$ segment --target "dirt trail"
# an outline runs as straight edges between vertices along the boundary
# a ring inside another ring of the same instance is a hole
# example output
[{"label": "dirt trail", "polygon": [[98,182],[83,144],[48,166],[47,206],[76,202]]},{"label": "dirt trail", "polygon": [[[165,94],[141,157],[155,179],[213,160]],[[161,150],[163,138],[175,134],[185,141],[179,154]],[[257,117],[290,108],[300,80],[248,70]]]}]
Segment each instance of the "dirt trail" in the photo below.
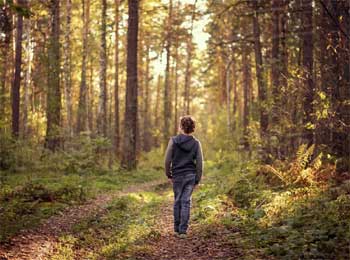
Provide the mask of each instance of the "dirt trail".
[{"label": "dirt trail", "polygon": [[118,192],[100,195],[84,204],[71,207],[68,208],[59,214],[51,217],[43,222],[38,228],[23,231],[13,238],[5,245],[0,245],[0,260],[47,260],[49,256],[53,251],[54,247],[57,242],[59,236],[66,233],[69,233],[73,225],[86,218],[96,215],[102,214],[105,209],[112,200],[116,198],[130,193],[148,190],[164,182],[164,180],[160,180],[156,181],[141,184],[134,185]]},{"label": "dirt trail", "polygon": [[159,222],[157,229],[160,234],[160,238],[147,241],[149,248],[146,252],[141,252],[130,259],[145,260],[215,260],[213,259],[221,260],[242,259],[242,254],[240,250],[233,245],[227,237],[238,231],[228,231],[223,226],[217,225],[210,226],[209,231],[204,231],[202,226],[197,223],[191,223],[188,235],[186,239],[177,238],[174,234],[173,229],[172,202],[169,201],[163,205],[160,211]]}]

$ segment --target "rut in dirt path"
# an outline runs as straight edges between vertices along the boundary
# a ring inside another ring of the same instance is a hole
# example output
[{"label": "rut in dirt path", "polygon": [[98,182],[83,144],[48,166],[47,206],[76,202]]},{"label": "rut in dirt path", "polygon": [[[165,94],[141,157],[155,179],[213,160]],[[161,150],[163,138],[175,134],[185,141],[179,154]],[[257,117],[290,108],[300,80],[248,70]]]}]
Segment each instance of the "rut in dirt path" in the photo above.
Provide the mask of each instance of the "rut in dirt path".
[{"label": "rut in dirt path", "polygon": [[145,252],[141,252],[131,259],[144,260],[215,260],[213,259],[222,260],[242,259],[242,251],[227,238],[234,232],[239,232],[237,231],[228,230],[220,225],[212,225],[205,231],[205,227],[198,223],[191,222],[187,238],[183,239],[178,238],[174,235],[173,228],[173,220],[172,201],[169,200],[161,207],[158,220],[157,230],[160,234],[160,237],[156,239],[151,239],[145,242],[150,249]]},{"label": "rut in dirt path", "polygon": [[52,253],[55,245],[61,235],[69,233],[72,227],[83,219],[101,214],[102,214],[110,202],[114,199],[130,193],[149,190],[153,187],[164,183],[164,180],[156,180],[158,181],[148,182],[143,184],[133,185],[121,191],[113,192],[115,193],[102,194],[93,199],[81,205],[70,207],[63,211],[57,215],[53,216],[46,220],[36,228],[31,230],[24,230],[10,240],[10,242],[5,245],[0,245],[0,260],[47,260]]}]

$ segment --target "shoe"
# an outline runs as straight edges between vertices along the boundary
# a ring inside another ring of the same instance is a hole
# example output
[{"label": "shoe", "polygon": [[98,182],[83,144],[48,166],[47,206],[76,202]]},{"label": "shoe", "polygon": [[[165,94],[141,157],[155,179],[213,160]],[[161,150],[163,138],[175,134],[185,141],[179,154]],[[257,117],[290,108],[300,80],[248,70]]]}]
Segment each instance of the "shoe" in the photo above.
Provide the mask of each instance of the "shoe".
[{"label": "shoe", "polygon": [[187,234],[185,233],[177,233],[177,237],[181,239],[186,239],[187,238]]}]

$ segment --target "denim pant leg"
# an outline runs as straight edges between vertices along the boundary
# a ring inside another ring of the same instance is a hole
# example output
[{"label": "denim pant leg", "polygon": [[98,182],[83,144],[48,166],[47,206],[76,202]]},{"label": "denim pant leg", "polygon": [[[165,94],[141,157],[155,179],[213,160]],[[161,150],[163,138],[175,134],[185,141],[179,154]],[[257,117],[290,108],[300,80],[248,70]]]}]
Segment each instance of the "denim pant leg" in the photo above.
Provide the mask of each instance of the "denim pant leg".
[{"label": "denim pant leg", "polygon": [[190,175],[186,176],[181,196],[180,200],[181,204],[181,220],[179,228],[179,232],[182,233],[186,233],[188,228],[190,216],[191,201],[191,197],[195,183],[195,175]]},{"label": "denim pant leg", "polygon": [[174,230],[175,232],[179,232],[179,228],[181,215],[181,202],[182,186],[183,186],[182,179],[178,178],[174,178],[173,181],[174,200],[174,207],[173,211],[174,215]]}]

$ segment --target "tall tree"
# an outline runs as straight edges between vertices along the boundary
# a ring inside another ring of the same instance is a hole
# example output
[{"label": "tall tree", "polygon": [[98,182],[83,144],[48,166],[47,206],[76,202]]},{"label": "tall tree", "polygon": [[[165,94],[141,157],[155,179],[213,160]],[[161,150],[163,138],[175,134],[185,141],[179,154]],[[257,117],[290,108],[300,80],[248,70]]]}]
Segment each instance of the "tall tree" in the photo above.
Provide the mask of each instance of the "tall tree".
[{"label": "tall tree", "polygon": [[[23,24],[23,12],[18,10],[17,15],[16,37],[15,52],[15,70],[14,77],[12,85],[11,93],[12,105],[12,133],[14,137],[18,137],[19,133],[20,109],[20,87],[21,81],[22,59],[22,46]],[[25,0],[19,0],[18,3],[19,6],[24,7],[25,3]]]},{"label": "tall tree", "polygon": [[99,82],[100,90],[97,117],[97,129],[99,134],[103,136],[107,136],[107,86],[106,82],[107,62],[106,27],[107,4],[107,0],[102,0],[101,3],[102,7],[101,8],[101,25],[100,30],[101,36],[100,34],[101,39],[100,46],[100,61]]},{"label": "tall tree", "polygon": [[273,125],[276,125],[280,117],[279,114],[280,106],[279,102],[280,98],[280,68],[281,64],[280,57],[280,12],[281,0],[273,0],[272,3],[272,39],[271,62],[271,72],[272,90],[273,106],[271,120]]},{"label": "tall tree", "polygon": [[312,124],[314,123],[313,116],[313,104],[314,96],[313,71],[313,26],[312,21],[313,13],[312,0],[301,0],[301,6],[303,11],[302,22],[303,27],[302,42],[302,55],[303,77],[304,98],[303,103],[303,111],[304,137],[308,143],[313,143],[313,135]]},{"label": "tall tree", "polygon": [[[154,109],[154,117],[155,115],[154,126],[156,127],[157,133],[154,139],[154,144],[155,146],[159,146],[159,136],[158,131],[160,131],[160,126],[159,128],[161,116],[160,109],[161,103],[160,105],[161,92],[161,88],[162,78],[160,74],[158,76],[157,82],[156,95],[156,99]],[[161,137],[162,139],[162,136]]]},{"label": "tall tree", "polygon": [[191,66],[193,51],[193,44],[192,40],[193,36],[193,26],[195,17],[196,7],[197,0],[195,0],[193,6],[192,12],[190,29],[188,38],[187,39],[187,56],[186,61],[185,82],[184,100],[185,106],[185,112],[186,114],[190,114],[190,95],[191,75]]},{"label": "tall tree", "polygon": [[260,134],[263,139],[266,137],[268,125],[268,115],[266,107],[267,105],[267,86],[264,71],[262,55],[262,51],[260,39],[260,27],[258,17],[259,12],[259,8],[258,1],[254,0],[253,5],[254,9],[253,20],[253,27],[254,45],[255,57],[256,69],[256,73],[258,89],[258,93],[260,116]]},{"label": "tall tree", "polygon": [[60,146],[60,130],[61,108],[61,101],[60,78],[60,45],[59,41],[60,31],[60,0],[50,0],[50,27],[51,27],[49,40],[48,55],[48,78],[47,101],[47,125],[45,147],[53,151],[57,150]]},{"label": "tall tree", "polygon": [[174,131],[173,133],[175,136],[178,130],[178,102],[179,82],[179,77],[178,73],[179,67],[179,39],[178,32],[176,33],[175,44],[175,65],[174,72],[175,76],[174,85],[174,95],[175,93],[174,100]]},{"label": "tall tree", "polygon": [[232,89],[230,82],[231,84],[231,74],[230,76],[231,68],[231,64],[235,62],[234,59],[234,53],[233,56],[228,62],[225,70],[226,78],[226,98],[227,124],[227,129],[230,134],[232,130],[231,105],[231,87]]},{"label": "tall tree", "polygon": [[83,30],[82,45],[83,43],[82,50],[81,81],[80,85],[79,96],[78,112],[77,119],[77,132],[85,131],[88,129],[87,120],[88,113],[87,100],[87,64],[88,42],[88,38],[90,18],[90,0],[82,0],[82,6],[83,12],[82,16],[83,22]]},{"label": "tall tree", "polygon": [[24,86],[24,92],[23,113],[23,137],[26,138],[28,133],[28,110],[30,100],[29,99],[29,93],[31,85],[32,68],[33,48],[31,32],[31,23],[30,19],[27,19],[26,26],[26,57],[26,68]]},{"label": "tall tree", "polygon": [[6,93],[6,82],[8,71],[9,58],[11,50],[10,46],[12,37],[12,13],[9,4],[8,4],[0,8],[1,26],[1,31],[5,34],[3,39],[1,39],[0,44],[0,54],[1,52],[0,61],[0,70],[1,68],[0,75],[0,122],[3,122],[5,118]]},{"label": "tall tree", "polygon": [[144,151],[149,152],[151,149],[151,144],[152,146],[151,140],[150,117],[149,112],[150,96],[151,98],[150,91],[150,79],[151,81],[150,72],[150,43],[146,41],[146,67],[145,76],[144,97],[144,105],[143,126],[144,133],[143,138],[143,147]]},{"label": "tall tree", "polygon": [[94,113],[95,115],[94,108],[94,96],[93,79],[94,75],[93,64],[92,65],[93,61],[91,57],[90,56],[89,63],[89,87],[87,93],[88,93],[87,97],[88,109],[88,128],[92,133],[95,131],[94,126]]},{"label": "tall tree", "polygon": [[124,138],[122,160],[121,164],[128,170],[136,168],[136,147],[137,125],[137,113],[138,81],[137,65],[138,27],[138,14],[139,0],[128,0],[128,21],[127,44],[127,73],[126,92],[125,105],[124,128]]},{"label": "tall tree", "polygon": [[67,117],[67,126],[68,136],[73,136],[72,121],[72,106],[71,83],[71,20],[72,0],[66,0],[65,11],[65,17],[64,40],[63,46],[64,54],[63,74],[64,80],[64,87],[65,101]]},{"label": "tall tree", "polygon": [[163,142],[165,148],[170,134],[171,111],[170,88],[170,59],[171,55],[172,39],[172,30],[171,30],[173,15],[173,7],[172,0],[170,0],[169,3],[169,11],[167,20],[166,33],[166,43],[165,47],[166,53],[166,67],[165,71],[164,92],[164,121],[163,138]]},{"label": "tall tree", "polygon": [[236,122],[236,118],[238,103],[237,79],[236,62],[237,61],[233,60],[232,65],[233,84],[233,112],[232,110],[233,117],[233,121],[232,130],[235,131],[236,129],[237,124]]},{"label": "tall tree", "polygon": [[249,149],[248,132],[249,120],[249,95],[252,84],[251,79],[251,65],[250,63],[249,48],[245,46],[242,55],[243,77],[243,96],[244,100],[243,105],[243,144],[245,148],[245,149]]},{"label": "tall tree", "polygon": [[119,51],[119,23],[120,17],[119,12],[120,4],[120,0],[115,0],[115,51],[114,55],[115,55],[114,59],[115,63],[114,87],[114,120],[114,147],[116,155],[119,156],[120,138],[120,125],[119,104]]}]

